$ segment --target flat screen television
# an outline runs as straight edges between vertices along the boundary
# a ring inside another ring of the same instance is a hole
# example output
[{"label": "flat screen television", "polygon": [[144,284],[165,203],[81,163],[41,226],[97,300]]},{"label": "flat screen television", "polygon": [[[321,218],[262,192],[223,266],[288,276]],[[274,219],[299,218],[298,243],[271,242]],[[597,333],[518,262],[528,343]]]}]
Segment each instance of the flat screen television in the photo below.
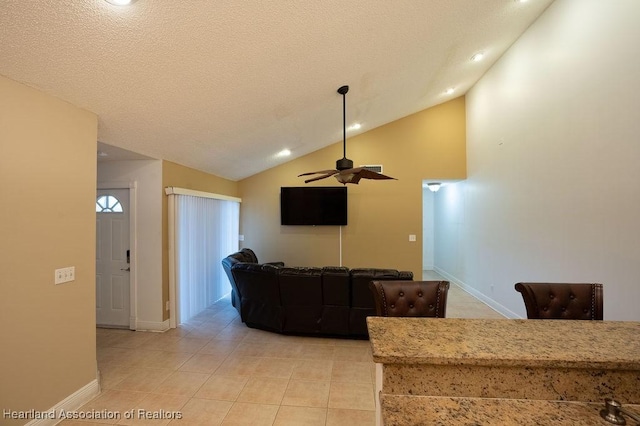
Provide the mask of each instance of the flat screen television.
[{"label": "flat screen television", "polygon": [[347,225],[347,187],[281,187],[280,201],[281,203],[281,225]]}]

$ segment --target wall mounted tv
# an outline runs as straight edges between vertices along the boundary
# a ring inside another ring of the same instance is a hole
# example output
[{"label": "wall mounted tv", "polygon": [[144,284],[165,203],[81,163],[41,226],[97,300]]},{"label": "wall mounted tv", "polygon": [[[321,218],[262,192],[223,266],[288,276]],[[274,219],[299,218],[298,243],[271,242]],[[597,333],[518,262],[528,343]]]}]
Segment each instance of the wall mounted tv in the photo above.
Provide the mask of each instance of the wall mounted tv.
[{"label": "wall mounted tv", "polygon": [[281,225],[347,225],[347,187],[281,187],[280,201],[281,203]]}]

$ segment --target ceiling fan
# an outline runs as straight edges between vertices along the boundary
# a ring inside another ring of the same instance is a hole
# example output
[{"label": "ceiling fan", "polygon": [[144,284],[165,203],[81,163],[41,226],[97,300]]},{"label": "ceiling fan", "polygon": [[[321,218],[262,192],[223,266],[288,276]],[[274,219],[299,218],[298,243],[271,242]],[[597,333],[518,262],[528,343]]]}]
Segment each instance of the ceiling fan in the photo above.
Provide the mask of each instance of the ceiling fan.
[{"label": "ceiling fan", "polygon": [[342,184],[348,184],[346,183],[357,184],[362,179],[395,179],[395,178],[373,171],[365,167],[353,167],[353,161],[346,157],[346,94],[350,87],[346,85],[341,87],[336,91],[343,96],[343,158],[336,161],[336,169],[332,170],[324,170],[300,174],[298,177],[313,175],[321,175],[305,180],[305,183],[307,183],[323,179],[333,176]]}]

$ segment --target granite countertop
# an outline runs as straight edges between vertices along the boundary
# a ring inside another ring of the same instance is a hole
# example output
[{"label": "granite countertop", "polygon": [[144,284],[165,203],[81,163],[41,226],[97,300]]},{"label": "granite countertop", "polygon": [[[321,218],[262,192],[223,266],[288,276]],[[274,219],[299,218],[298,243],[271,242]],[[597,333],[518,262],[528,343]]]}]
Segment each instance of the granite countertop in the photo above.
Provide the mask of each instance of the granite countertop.
[{"label": "granite countertop", "polygon": [[425,364],[448,365],[504,366],[568,368],[595,368],[613,370],[640,370],[640,322],[555,320],[463,319],[368,317],[367,321],[374,362],[386,364]]},{"label": "granite countertop", "polygon": [[[395,395],[382,395],[381,400],[384,426],[436,425],[459,426],[482,426],[486,425],[515,426],[531,425],[586,426],[600,426],[613,425],[600,417],[599,413],[604,407],[604,402],[600,404],[579,402],[508,399],[467,398]],[[624,407],[640,414],[640,405],[626,405]],[[628,426],[638,423],[625,416]]]}]

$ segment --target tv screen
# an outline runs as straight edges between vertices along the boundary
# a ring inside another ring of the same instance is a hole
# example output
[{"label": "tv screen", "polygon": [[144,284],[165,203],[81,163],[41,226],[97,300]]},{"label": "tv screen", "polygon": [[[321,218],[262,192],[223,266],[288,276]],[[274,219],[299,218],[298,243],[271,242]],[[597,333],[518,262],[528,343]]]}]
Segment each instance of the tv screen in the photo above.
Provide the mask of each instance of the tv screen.
[{"label": "tv screen", "polygon": [[282,187],[280,199],[281,203],[281,225],[347,225],[347,187]]}]

